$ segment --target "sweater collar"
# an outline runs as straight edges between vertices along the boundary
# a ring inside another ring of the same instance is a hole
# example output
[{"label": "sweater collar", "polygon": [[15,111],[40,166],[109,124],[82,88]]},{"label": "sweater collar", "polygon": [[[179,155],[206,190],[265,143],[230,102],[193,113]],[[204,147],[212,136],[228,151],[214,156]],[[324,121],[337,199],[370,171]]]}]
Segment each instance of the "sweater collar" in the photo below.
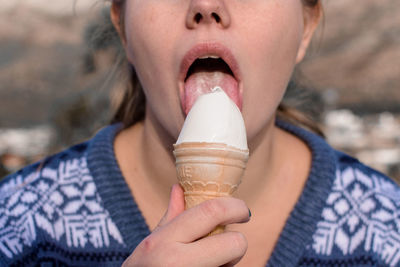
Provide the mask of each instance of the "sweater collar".
[{"label": "sweater collar", "polygon": [[[301,128],[277,119],[276,125],[282,129],[297,136],[306,143],[312,152],[312,163],[309,175],[302,192],[287,220],[268,262],[267,266],[295,266],[311,241],[317,224],[321,217],[323,207],[335,177],[336,159],[334,150],[320,137]],[[140,241],[151,233],[122,175],[116,159],[113,146],[115,137],[122,128],[122,124],[115,124],[104,128],[91,140],[88,150],[88,164],[104,206],[109,212],[112,219],[118,227],[129,250],[133,251]]]},{"label": "sweater collar", "polygon": [[114,150],[114,140],[117,134],[122,128],[122,124],[115,124],[104,128],[91,140],[88,150],[87,160],[89,169],[92,175],[103,204],[108,211],[112,219],[117,226],[122,236],[124,241],[130,252],[134,250],[135,248],[144,238],[150,234],[149,228],[141,212],[138,207],[124,178],[117,162]]},{"label": "sweater collar", "polygon": [[301,194],[287,220],[268,262],[267,266],[296,266],[308,245],[311,245],[313,233],[315,232],[318,221],[320,221],[323,208],[332,186],[335,175],[337,163],[334,150],[320,137],[306,130],[283,121],[277,120],[276,125],[282,129],[296,136],[305,142],[312,152],[312,162],[310,172]]}]

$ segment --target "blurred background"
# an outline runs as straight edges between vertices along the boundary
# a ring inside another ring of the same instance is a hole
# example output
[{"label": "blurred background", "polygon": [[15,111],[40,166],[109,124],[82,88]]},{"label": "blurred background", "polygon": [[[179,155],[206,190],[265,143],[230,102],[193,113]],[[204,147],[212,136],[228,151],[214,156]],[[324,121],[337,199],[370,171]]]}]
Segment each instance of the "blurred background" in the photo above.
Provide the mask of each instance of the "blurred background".
[{"label": "blurred background", "polygon": [[[123,89],[123,79],[115,62],[120,49],[116,43],[116,35],[110,31],[106,0],[52,0],[13,0],[0,2],[0,178],[47,155],[89,138],[109,121]],[[315,119],[319,121],[329,142],[336,148],[345,151],[400,182],[400,19],[400,3],[396,0],[366,0],[354,2],[346,0],[324,0],[324,19],[315,36],[307,57],[295,72],[296,86],[289,90],[286,101],[290,102],[307,95],[311,97],[312,105],[303,103],[298,107],[311,111]],[[307,93],[300,95],[294,93],[298,89]]]}]

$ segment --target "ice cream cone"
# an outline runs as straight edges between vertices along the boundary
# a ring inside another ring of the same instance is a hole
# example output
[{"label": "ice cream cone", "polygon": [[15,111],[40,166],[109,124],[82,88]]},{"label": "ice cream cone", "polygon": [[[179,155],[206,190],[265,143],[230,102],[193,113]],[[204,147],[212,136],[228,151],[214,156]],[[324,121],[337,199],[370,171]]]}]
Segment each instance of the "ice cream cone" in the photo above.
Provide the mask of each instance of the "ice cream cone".
[{"label": "ice cream cone", "polygon": [[[189,142],[174,145],[174,153],[176,160],[177,177],[180,184],[184,188],[185,204],[185,209],[188,209],[205,201],[217,197],[230,196],[235,192],[239,185],[247,162],[249,153],[248,150],[242,150],[219,143]],[[224,231],[224,226],[219,226],[209,234],[219,233]]]}]

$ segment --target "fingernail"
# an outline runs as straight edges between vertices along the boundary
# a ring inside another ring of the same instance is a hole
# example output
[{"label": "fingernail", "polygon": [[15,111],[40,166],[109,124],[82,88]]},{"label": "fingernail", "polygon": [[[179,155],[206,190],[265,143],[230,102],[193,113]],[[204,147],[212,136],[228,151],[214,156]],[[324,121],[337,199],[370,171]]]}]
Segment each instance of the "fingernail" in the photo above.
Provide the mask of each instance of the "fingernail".
[{"label": "fingernail", "polygon": [[249,217],[250,219],[252,215],[250,209],[248,209],[249,213]]}]

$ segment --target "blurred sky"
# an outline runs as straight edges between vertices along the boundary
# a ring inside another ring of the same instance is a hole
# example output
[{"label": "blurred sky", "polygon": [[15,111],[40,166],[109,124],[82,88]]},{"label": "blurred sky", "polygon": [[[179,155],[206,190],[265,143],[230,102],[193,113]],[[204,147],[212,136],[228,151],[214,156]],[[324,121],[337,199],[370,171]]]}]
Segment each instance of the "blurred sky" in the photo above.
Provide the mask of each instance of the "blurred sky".
[{"label": "blurred sky", "polygon": [[[400,22],[398,18],[400,7],[398,0],[366,0],[355,2],[346,0],[324,0],[324,17],[309,50],[308,55],[298,69],[300,81],[326,95],[323,95],[338,108],[369,109],[374,112],[387,110],[400,113]],[[0,87],[0,101],[11,103],[16,101],[16,97],[24,92],[26,98],[38,101],[38,114],[24,121],[22,111],[23,103],[15,104],[15,120],[0,115],[0,126],[15,125],[17,120],[27,124],[30,119],[34,124],[45,120],[55,91],[63,98],[70,90],[73,94],[86,86],[81,84],[87,77],[82,77],[80,68],[84,52],[83,37],[86,25],[94,18],[106,1],[100,0],[14,0],[0,2]],[[12,109],[8,104],[0,108],[0,114]],[[49,101],[43,99],[47,94]]]},{"label": "blurred sky", "polygon": [[0,2],[0,8],[1,12],[9,12],[21,7],[22,6],[33,9],[50,14],[63,15],[70,15],[72,10],[78,12],[76,13],[86,12],[94,6],[100,0],[50,0],[52,1],[44,0],[13,0],[11,1],[5,0]]},{"label": "blurred sky", "polygon": [[[104,111],[107,107],[106,101],[110,96],[111,81],[108,77],[113,68],[113,57],[107,49],[97,51],[95,55],[85,40],[85,32],[99,20],[99,14],[106,1],[98,0],[2,0],[0,7],[0,128],[16,128],[50,124],[55,125],[59,132],[58,136],[66,140],[57,142],[64,145],[77,142],[87,136],[106,123],[111,114]],[[297,69],[296,74],[302,83],[318,92],[331,108],[341,109],[349,108],[360,114],[377,113],[388,111],[400,114],[400,16],[400,7],[399,0],[364,0],[360,1],[336,0],[324,0],[324,17],[312,43],[307,56]],[[82,130],[88,124],[90,129]]]},{"label": "blurred sky", "polygon": [[[6,0],[0,2],[0,127],[16,127],[43,124],[51,120],[55,109],[69,104],[78,95],[95,89],[99,93],[98,84],[103,83],[107,70],[112,69],[112,62],[106,60],[101,67],[102,55],[96,55],[96,69],[89,75],[85,75],[83,65],[88,63],[88,55],[91,51],[84,39],[85,32],[90,24],[95,22],[101,8],[109,1],[103,0]],[[398,0],[364,0],[355,2],[346,0],[323,0],[324,16],[312,42],[308,54],[303,62],[297,67],[296,76],[305,86],[316,90],[332,108],[350,108],[357,112],[377,112],[388,111],[400,113],[400,21],[398,17],[400,13],[400,5]],[[101,93],[105,93],[110,88],[102,88]]]}]

